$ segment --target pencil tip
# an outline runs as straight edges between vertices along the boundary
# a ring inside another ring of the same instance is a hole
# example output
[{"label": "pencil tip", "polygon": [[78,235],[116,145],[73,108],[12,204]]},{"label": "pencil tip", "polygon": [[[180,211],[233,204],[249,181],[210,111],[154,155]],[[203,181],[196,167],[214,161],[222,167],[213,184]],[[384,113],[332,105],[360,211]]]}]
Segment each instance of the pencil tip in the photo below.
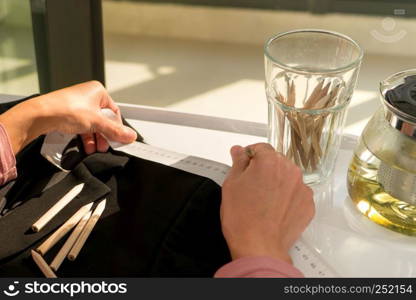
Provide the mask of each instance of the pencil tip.
[{"label": "pencil tip", "polygon": [[101,201],[100,202],[98,205],[105,207],[106,203],[106,198],[105,198]]},{"label": "pencil tip", "polygon": [[85,183],[81,183],[73,187],[72,191],[76,191],[74,192],[79,193],[83,190]]},{"label": "pencil tip", "polygon": [[91,202],[87,204],[84,206],[88,208],[89,211],[94,204],[94,202]]}]

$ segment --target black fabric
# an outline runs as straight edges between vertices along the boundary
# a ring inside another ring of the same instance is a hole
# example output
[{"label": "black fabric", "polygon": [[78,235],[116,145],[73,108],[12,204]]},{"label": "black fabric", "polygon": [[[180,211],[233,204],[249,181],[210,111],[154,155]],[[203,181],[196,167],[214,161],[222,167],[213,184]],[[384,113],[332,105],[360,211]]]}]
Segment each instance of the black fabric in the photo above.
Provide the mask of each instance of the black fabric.
[{"label": "black fabric", "polygon": [[[30,258],[30,250],[36,247],[73,214],[81,206],[92,201],[97,201],[105,197],[107,201],[106,209],[75,262],[65,260],[56,275],[63,277],[209,277],[221,266],[230,260],[229,252],[221,231],[219,212],[221,199],[220,187],[209,179],[119,152],[97,153],[86,157],[70,172],[65,175],[40,155],[40,148],[44,139],[40,138],[24,149],[17,158],[19,176],[6,194],[7,204],[10,210],[0,219],[0,276],[43,276]],[[86,183],[83,191],[38,233],[31,232],[30,227],[46,210],[75,185],[82,182]],[[65,237],[45,255],[45,260],[50,263],[65,241]]]}]

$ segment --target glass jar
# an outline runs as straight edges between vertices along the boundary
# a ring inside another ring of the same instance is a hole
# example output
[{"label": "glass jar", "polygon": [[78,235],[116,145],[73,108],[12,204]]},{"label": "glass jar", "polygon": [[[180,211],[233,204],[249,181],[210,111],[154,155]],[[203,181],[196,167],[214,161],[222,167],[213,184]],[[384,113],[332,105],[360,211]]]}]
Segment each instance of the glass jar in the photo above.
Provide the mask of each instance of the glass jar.
[{"label": "glass jar", "polygon": [[344,35],[334,32],[311,29],[282,33],[270,38],[266,43],[264,49],[265,63],[266,94],[268,102],[268,141],[276,150],[290,159],[302,169],[305,183],[314,184],[324,181],[331,176],[339,149],[348,105],[354,90],[360,68],[363,52],[356,42]]},{"label": "glass jar", "polygon": [[380,93],[383,106],[379,109],[368,123],[361,136],[348,171],[348,190],[353,202],[360,212],[373,221],[392,230],[411,235],[416,235],[416,70],[409,70],[391,76],[380,84]]}]

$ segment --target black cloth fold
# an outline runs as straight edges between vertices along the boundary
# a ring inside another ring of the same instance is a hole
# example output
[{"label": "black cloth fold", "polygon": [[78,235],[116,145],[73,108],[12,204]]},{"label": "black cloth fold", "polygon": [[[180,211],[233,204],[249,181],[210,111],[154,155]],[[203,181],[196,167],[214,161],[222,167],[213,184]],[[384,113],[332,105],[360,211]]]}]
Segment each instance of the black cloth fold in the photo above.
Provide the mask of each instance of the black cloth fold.
[{"label": "black cloth fold", "polygon": [[[21,152],[18,157],[18,177],[6,194],[7,202],[11,209],[0,220],[0,276],[6,277],[19,276],[43,276],[30,258],[30,250],[36,247],[83,205],[106,198],[107,204],[104,212],[76,260],[72,261],[65,260],[56,275],[63,277],[211,277],[217,269],[230,260],[229,252],[222,234],[219,213],[221,198],[221,188],[210,179],[115,151],[99,153],[84,157],[69,173],[64,174],[40,155],[43,138],[39,138]],[[31,232],[30,227],[42,214],[75,185],[82,182],[86,183],[83,191],[38,233]],[[68,235],[45,255],[45,260],[50,263],[68,236]]]}]

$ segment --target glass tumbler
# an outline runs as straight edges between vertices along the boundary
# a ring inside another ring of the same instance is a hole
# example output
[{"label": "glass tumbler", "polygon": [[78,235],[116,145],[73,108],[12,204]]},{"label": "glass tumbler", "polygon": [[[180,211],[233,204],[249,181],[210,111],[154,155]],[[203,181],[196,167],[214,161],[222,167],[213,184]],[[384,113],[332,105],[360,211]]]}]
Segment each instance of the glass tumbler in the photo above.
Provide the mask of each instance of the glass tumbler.
[{"label": "glass tumbler", "polygon": [[265,63],[266,92],[268,103],[268,141],[278,151],[290,159],[302,169],[305,183],[312,184],[324,181],[331,175],[340,145],[347,107],[356,84],[363,54],[358,44],[348,37],[338,33],[320,30],[297,30],[276,35],[267,41],[264,48]]}]

